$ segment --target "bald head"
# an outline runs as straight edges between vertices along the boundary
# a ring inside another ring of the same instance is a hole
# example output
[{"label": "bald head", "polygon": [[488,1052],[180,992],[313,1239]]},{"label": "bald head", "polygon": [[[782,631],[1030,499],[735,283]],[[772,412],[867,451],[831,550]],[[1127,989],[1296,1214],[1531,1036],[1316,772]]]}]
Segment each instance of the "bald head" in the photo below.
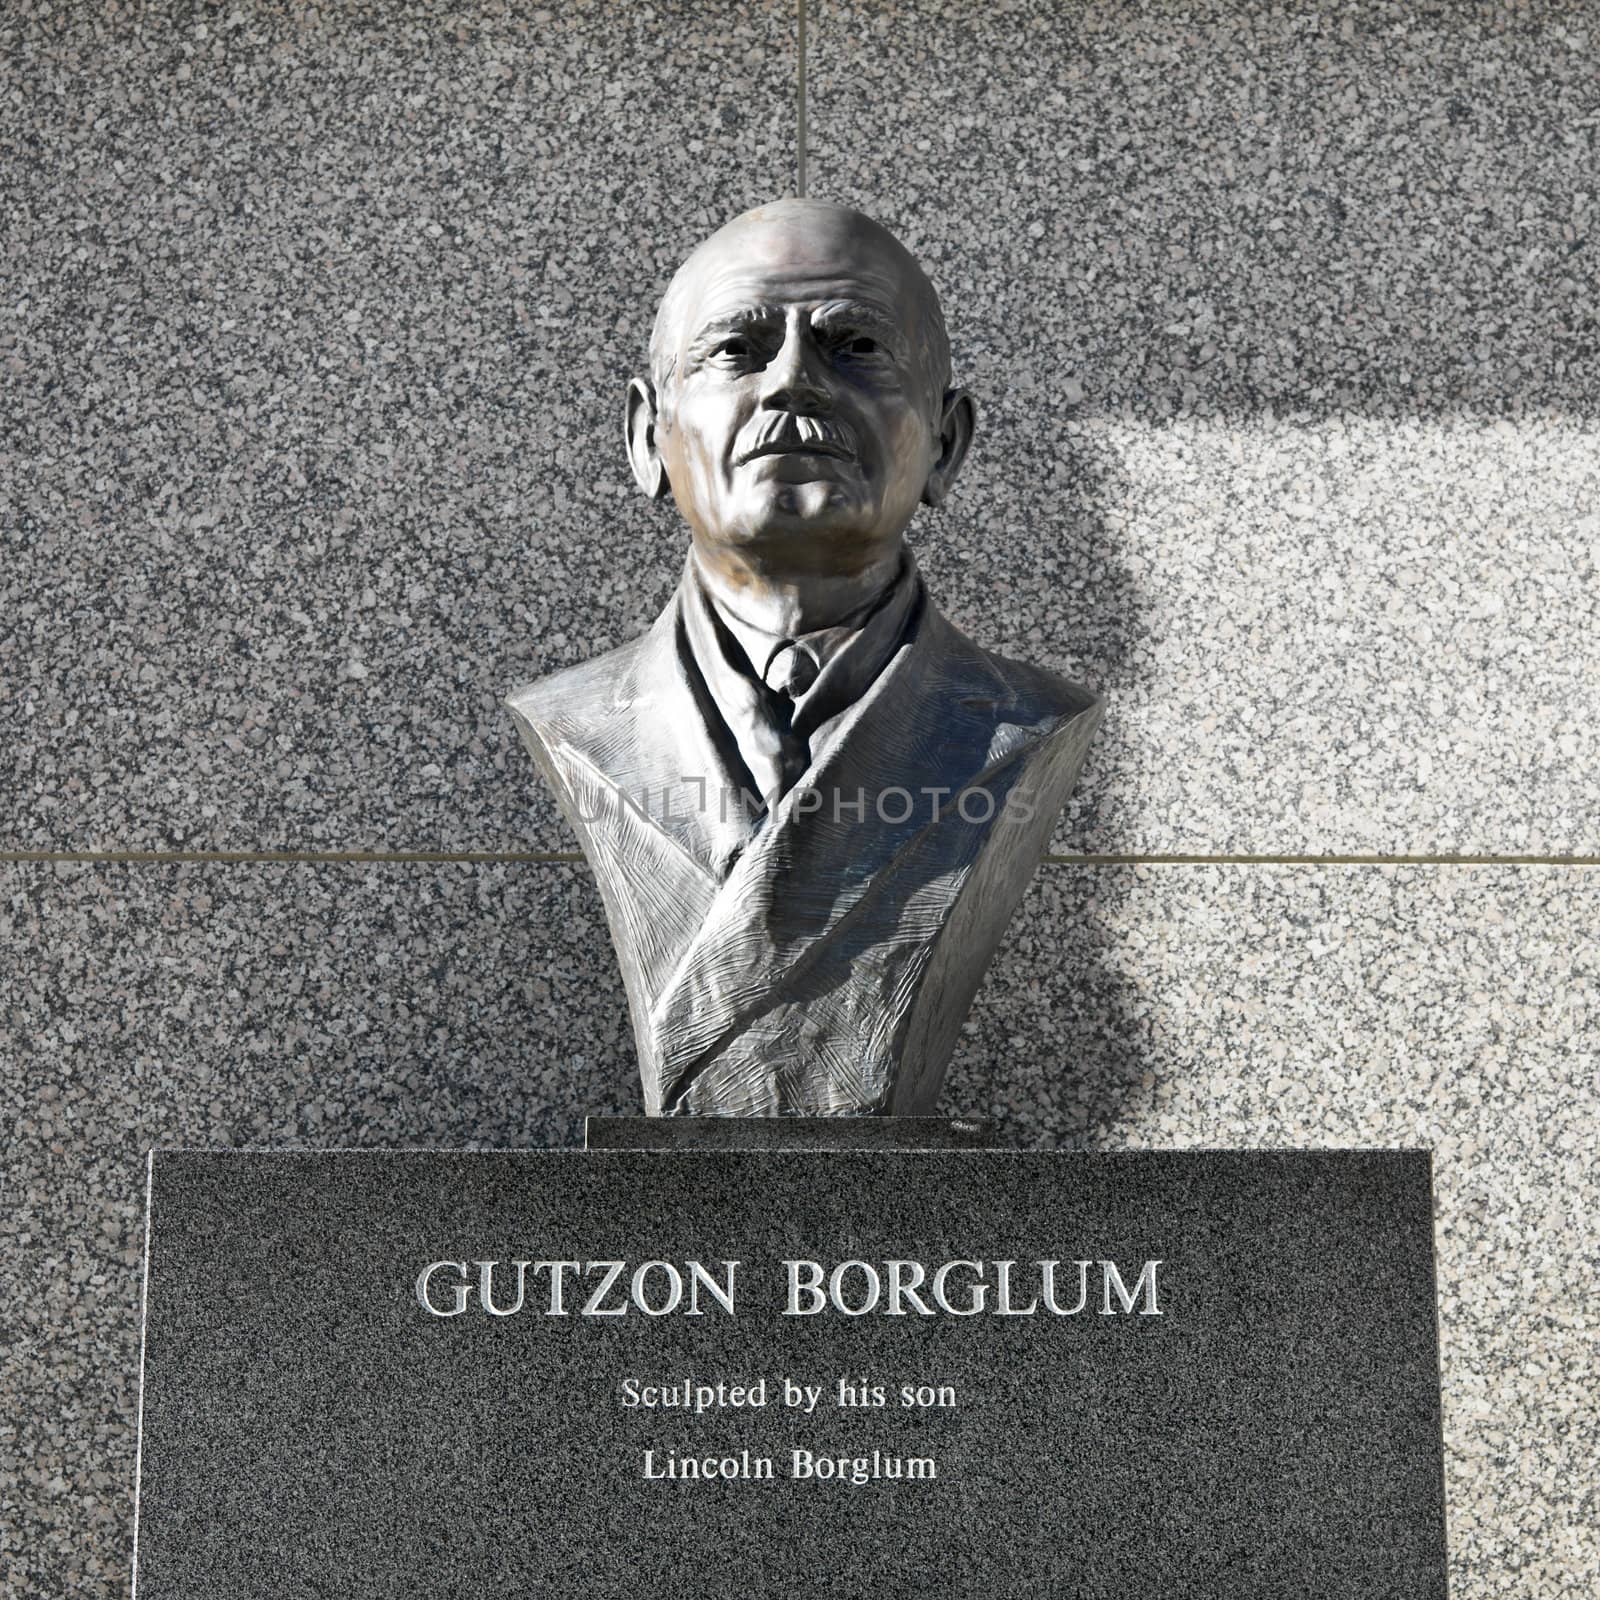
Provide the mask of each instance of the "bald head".
[{"label": "bald head", "polygon": [[937,293],[918,262],[888,229],[859,211],[820,200],[788,198],[755,208],[732,219],[693,250],[676,272],[658,308],[650,346],[652,377],[663,398],[678,365],[696,313],[708,301],[737,299],[744,281],[778,272],[799,292],[814,286],[822,295],[856,282],[905,310],[907,355],[919,369],[934,399],[950,385],[951,369],[947,332]]},{"label": "bald head", "polygon": [[816,201],[786,200],[743,213],[699,246],[676,273],[659,309],[651,342],[652,376],[629,387],[626,432],[635,476],[648,494],[673,496],[691,530],[702,574],[724,583],[741,605],[782,604],[787,625],[806,619],[814,627],[859,608],[892,579],[903,564],[903,535],[919,504],[941,504],[965,454],[976,415],[970,398],[949,386],[949,350],[937,296],[915,259],[886,229],[857,211]]}]

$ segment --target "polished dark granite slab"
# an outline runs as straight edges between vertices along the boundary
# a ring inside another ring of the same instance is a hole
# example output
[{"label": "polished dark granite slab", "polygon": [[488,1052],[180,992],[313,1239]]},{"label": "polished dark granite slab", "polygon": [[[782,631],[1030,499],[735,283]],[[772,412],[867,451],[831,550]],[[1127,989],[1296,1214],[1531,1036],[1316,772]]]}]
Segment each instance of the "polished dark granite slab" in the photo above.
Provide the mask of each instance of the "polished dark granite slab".
[{"label": "polished dark granite slab", "polygon": [[[516,1595],[1254,1596],[1426,1600],[1446,1594],[1429,1158],[1421,1153],[632,1152],[157,1154],[152,1161],[137,1600]],[[704,1408],[634,1404],[652,1389],[707,1398]]]}]

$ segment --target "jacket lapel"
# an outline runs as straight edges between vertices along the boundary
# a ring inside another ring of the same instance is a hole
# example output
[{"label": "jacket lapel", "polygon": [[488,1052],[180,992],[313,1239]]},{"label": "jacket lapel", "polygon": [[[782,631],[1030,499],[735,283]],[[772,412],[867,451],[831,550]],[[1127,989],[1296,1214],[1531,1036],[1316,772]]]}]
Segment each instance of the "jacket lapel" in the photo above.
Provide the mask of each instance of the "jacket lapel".
[{"label": "jacket lapel", "polygon": [[1062,722],[1059,710],[1021,703],[984,657],[926,601],[912,632],[870,690],[840,722],[803,781],[786,795],[718,891],[709,915],[656,1002],[651,1019],[661,1105],[670,1111],[696,1072],[785,986],[826,955],[846,920],[864,915],[871,896],[886,887],[893,861],[919,838],[954,862],[969,855],[970,834],[988,832],[981,802],[970,807],[976,820],[968,824],[956,809],[962,789],[979,789]]},{"label": "jacket lapel", "polygon": [[568,800],[568,819],[586,844],[604,834],[607,815],[622,808],[636,825],[653,827],[666,836],[700,872],[719,884],[750,833],[750,821],[737,802],[748,775],[730,762],[717,737],[718,721],[689,655],[683,631],[680,599],[677,593],[647,634],[611,658],[613,669],[601,680],[573,685],[562,702],[539,706],[531,716],[511,701],[525,727],[532,730],[562,778],[556,793],[576,782],[595,799],[586,816],[575,816]]},{"label": "jacket lapel", "polygon": [[719,882],[694,855],[577,752],[565,746],[550,757],[570,819],[577,830],[601,892],[635,1020],[648,1018],[653,1001],[715,903]]}]

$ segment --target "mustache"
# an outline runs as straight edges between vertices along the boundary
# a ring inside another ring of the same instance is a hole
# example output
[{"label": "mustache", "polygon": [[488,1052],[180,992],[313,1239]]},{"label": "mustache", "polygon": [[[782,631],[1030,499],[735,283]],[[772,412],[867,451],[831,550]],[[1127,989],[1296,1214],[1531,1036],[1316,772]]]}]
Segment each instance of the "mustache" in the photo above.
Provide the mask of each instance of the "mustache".
[{"label": "mustache", "polygon": [[857,454],[853,434],[848,427],[832,418],[809,414],[774,412],[759,416],[743,440],[736,457],[740,464],[762,455],[806,451],[854,459]]}]

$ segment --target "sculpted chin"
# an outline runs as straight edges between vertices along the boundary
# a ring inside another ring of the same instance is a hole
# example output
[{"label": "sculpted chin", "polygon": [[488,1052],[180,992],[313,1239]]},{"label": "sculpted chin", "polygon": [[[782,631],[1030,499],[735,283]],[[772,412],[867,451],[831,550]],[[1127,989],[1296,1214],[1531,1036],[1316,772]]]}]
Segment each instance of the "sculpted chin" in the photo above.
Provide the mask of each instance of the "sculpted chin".
[{"label": "sculpted chin", "polygon": [[952,381],[944,321],[932,284],[894,236],[857,211],[791,199],[737,217],[690,254],[663,297],[651,342],[651,376],[629,386],[625,434],[634,474],[647,495],[673,498],[690,531],[683,575],[666,609],[641,639],[516,691],[507,704],[596,872],[628,991],[648,1112],[659,1115],[924,1114],[932,1110],[963,1018],[1078,773],[1099,717],[1095,697],[1052,673],[986,652],[947,622],[926,591],[904,537],[918,506],[939,507],[955,482],[974,432],[975,405]]}]

